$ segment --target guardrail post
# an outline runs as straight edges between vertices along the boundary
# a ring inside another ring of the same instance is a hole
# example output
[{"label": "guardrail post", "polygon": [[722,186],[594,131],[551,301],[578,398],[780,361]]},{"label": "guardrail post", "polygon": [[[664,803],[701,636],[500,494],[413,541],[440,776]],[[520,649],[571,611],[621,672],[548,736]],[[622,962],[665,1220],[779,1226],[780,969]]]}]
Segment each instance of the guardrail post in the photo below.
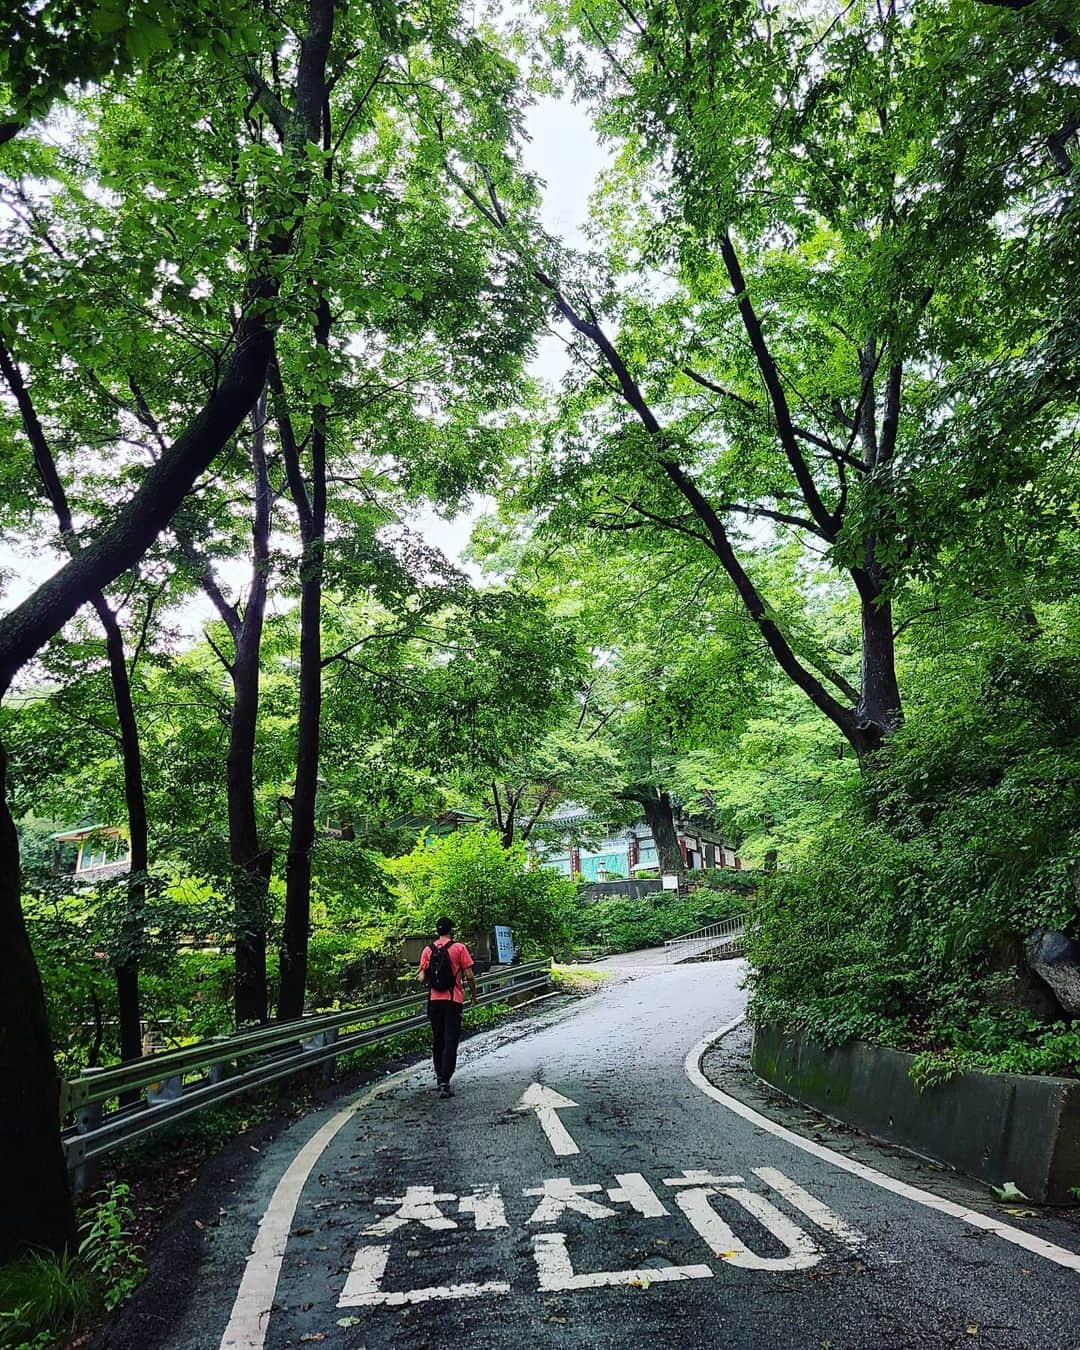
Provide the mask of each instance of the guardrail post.
[{"label": "guardrail post", "polygon": [[151,1084],[146,1089],[145,1095],[147,1106],[153,1106],[177,1100],[183,1095],[183,1074],[177,1074]]},{"label": "guardrail post", "polygon": [[[325,1061],[322,1070],[322,1076],[324,1084],[332,1083],[336,1070],[337,1058],[336,1056]],[[324,1032],[324,1044],[329,1045],[336,1043],[338,1036],[338,1027],[331,1027]]]},{"label": "guardrail post", "polygon": [[[75,1114],[76,1128],[77,1134],[86,1134],[99,1127],[103,1121],[103,1104],[99,1102],[91,1102],[77,1108]],[[97,1181],[99,1173],[99,1163],[95,1160],[80,1162],[74,1169],[72,1175],[72,1188],[74,1193],[78,1194],[88,1189]],[[80,1072],[80,1082],[86,1082],[106,1072],[101,1068],[86,1068]]]},{"label": "guardrail post", "polygon": [[[217,1084],[232,1073],[233,1061],[220,1061],[211,1065],[207,1077],[208,1084]],[[211,1038],[214,1043],[221,1044],[226,1043],[232,1039],[231,1035],[219,1035]]]}]

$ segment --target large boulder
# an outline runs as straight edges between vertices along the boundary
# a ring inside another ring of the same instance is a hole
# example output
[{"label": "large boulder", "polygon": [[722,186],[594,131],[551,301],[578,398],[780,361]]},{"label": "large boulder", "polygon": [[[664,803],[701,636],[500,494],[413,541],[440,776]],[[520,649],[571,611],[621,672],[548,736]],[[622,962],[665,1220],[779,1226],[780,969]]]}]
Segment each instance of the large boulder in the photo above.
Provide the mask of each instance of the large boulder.
[{"label": "large boulder", "polygon": [[1036,930],[1029,939],[1026,952],[1029,965],[1049,986],[1063,1010],[1071,1014],[1080,1014],[1080,946],[1062,931]]}]

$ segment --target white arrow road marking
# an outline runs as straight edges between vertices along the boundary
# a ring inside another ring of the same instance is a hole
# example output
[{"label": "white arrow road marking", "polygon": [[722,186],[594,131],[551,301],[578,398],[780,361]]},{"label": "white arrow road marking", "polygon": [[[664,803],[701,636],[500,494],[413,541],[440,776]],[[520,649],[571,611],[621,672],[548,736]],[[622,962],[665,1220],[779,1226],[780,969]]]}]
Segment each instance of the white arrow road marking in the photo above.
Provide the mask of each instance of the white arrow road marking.
[{"label": "white arrow road marking", "polygon": [[557,1114],[558,1110],[570,1107],[577,1107],[577,1103],[541,1083],[533,1083],[526,1091],[515,1108],[518,1112],[535,1111],[539,1123],[546,1135],[555,1155],[560,1157],[580,1154],[580,1149],[562,1123]]},{"label": "white arrow road marking", "polygon": [[371,1306],[400,1306],[438,1300],[470,1298],[508,1294],[510,1287],[507,1282],[471,1283],[432,1287],[396,1292],[383,1291],[380,1286],[388,1262],[389,1245],[377,1245],[359,1249],[338,1304],[339,1308]]}]

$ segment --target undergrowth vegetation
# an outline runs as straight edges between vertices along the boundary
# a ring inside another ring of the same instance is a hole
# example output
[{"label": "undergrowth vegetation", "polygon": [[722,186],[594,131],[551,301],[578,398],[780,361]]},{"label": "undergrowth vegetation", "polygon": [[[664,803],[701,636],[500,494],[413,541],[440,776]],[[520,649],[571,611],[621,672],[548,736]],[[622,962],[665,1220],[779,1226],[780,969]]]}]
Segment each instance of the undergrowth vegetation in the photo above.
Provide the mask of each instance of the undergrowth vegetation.
[{"label": "undergrowth vegetation", "polygon": [[915,1075],[928,1084],[965,1067],[1052,1074],[1080,1074],[1080,1031],[1025,962],[1028,941],[1040,931],[1075,931],[1080,912],[1080,678],[1065,645],[1047,637],[997,648],[968,699],[921,708],[918,734],[902,727],[851,791],[804,841],[796,857],[761,888],[750,943],[754,1015],[806,1028],[831,1044],[855,1037],[919,1052]]},{"label": "undergrowth vegetation", "polygon": [[14,1262],[0,1269],[0,1346],[14,1350],[48,1350],[60,1337],[75,1335],[104,1311],[112,1311],[132,1292],[144,1274],[141,1255],[132,1242],[133,1215],[130,1186],[114,1181],[94,1197],[80,1225],[80,1240],[77,1252],[56,1254],[30,1250]]},{"label": "undergrowth vegetation", "polygon": [[575,945],[583,948],[600,947],[622,952],[661,944],[669,939],[743,912],[757,879],[749,874],[731,871],[699,873],[702,884],[685,896],[672,892],[650,893],[639,899],[618,895],[583,901],[574,912],[573,929]]}]

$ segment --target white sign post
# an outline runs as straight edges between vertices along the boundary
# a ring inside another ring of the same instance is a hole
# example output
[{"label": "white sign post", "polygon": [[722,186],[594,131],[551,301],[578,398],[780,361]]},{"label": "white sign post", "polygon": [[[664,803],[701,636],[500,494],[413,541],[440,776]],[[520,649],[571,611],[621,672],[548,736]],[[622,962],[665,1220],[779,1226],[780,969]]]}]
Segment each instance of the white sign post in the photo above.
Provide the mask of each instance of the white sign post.
[{"label": "white sign post", "polygon": [[516,950],[513,939],[512,929],[507,926],[496,925],[494,929],[496,945],[497,959],[499,964],[511,964],[515,958]]}]

